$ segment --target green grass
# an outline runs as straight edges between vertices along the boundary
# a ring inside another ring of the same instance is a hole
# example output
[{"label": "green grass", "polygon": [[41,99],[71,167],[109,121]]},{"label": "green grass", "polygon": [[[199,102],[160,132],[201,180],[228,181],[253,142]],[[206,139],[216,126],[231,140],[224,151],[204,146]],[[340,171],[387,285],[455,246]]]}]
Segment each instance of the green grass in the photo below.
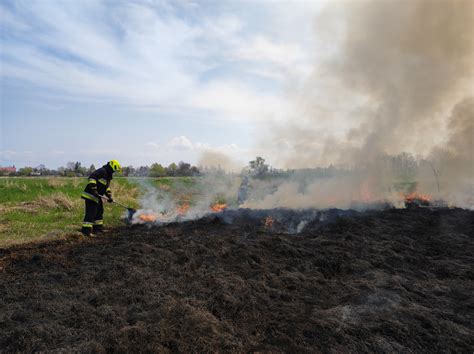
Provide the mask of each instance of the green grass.
[{"label": "green grass", "polygon": [[231,205],[236,205],[236,195],[230,195],[237,188],[234,184],[235,180],[226,176],[213,176],[212,178],[200,177],[167,177],[150,180],[152,184],[164,192],[172,195],[173,199],[182,204],[186,203],[192,206],[196,203],[197,200],[206,195],[212,194],[212,199],[211,203],[225,203]]},{"label": "green grass", "polygon": [[194,200],[199,197],[200,190],[198,180],[199,182],[199,178],[195,177],[161,177],[163,178],[152,179],[151,181],[153,185],[160,189],[163,193],[167,193],[171,194],[174,200],[176,200],[182,204],[185,203],[192,205]]},{"label": "green grass", "polygon": [[[87,182],[86,178],[49,177],[27,178],[8,177],[0,178],[0,247],[41,239],[56,238],[68,234],[79,234],[84,214],[84,202],[80,196]],[[232,189],[228,178],[223,177],[210,180],[198,177],[129,178],[118,177],[113,180],[111,186],[115,199],[132,207],[137,207],[140,194],[149,186],[160,189],[163,194],[169,194],[179,205],[188,204],[192,206],[197,200],[210,191],[214,193],[212,201],[220,203],[232,203],[229,193]],[[104,221],[105,227],[121,225],[124,209],[116,205],[105,203]]]},{"label": "green grass", "polygon": [[[80,197],[86,183],[87,178],[0,178],[0,247],[21,243],[37,239],[52,238],[66,234],[79,232],[84,214],[84,202]],[[111,187],[117,199],[132,206],[137,206],[136,201],[138,194],[138,188],[123,178],[117,178],[112,181]],[[105,203],[104,223],[109,226],[115,226],[121,224],[121,216],[125,210],[117,206]]]}]

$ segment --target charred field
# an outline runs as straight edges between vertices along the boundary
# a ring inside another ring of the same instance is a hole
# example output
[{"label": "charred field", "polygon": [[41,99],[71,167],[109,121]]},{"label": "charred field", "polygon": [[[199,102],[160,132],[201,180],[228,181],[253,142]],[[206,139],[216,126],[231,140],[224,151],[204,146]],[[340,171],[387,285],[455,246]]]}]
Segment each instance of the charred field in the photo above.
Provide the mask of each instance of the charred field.
[{"label": "charred field", "polygon": [[472,352],[474,345],[474,259],[474,212],[461,209],[409,208],[362,212],[330,212],[323,218],[307,223],[300,233],[294,234],[283,227],[278,212],[269,223],[268,216],[251,217],[245,213],[229,217],[210,216],[199,220],[154,227],[143,225],[118,227],[99,237],[88,239],[72,237],[66,239],[0,249],[0,351],[69,351],[102,352],[122,351],[183,352],[198,351],[381,352]]}]

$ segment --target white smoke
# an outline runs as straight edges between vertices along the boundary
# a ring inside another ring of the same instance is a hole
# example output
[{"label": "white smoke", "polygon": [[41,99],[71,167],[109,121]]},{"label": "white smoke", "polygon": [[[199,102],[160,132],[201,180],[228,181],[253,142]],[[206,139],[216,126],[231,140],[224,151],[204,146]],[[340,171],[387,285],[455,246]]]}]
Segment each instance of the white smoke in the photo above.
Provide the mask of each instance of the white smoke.
[{"label": "white smoke", "polygon": [[[436,198],[442,198],[452,205],[471,207],[473,203],[473,173],[472,122],[474,118],[472,110],[474,59],[474,2],[469,0],[449,1],[442,0],[386,1],[369,1],[346,2],[344,7],[335,6],[324,12],[325,20],[316,19],[316,30],[325,32],[325,39],[336,41],[342,37],[342,43],[328,63],[314,67],[314,73],[297,92],[289,93],[300,109],[283,124],[272,130],[263,143],[267,150],[277,152],[271,157],[277,165],[292,168],[309,168],[334,165],[350,171],[350,175],[328,179],[317,179],[302,186],[298,181],[288,180],[269,196],[246,205],[257,207],[294,207],[347,206],[354,200],[386,200],[399,204],[403,198],[403,183],[413,182],[410,187]],[[406,151],[416,157],[413,176],[400,178],[404,167],[392,161]],[[334,22],[344,21],[331,36],[331,25],[327,31],[320,27],[332,22],[331,15]],[[319,128],[331,126],[333,121],[341,123],[332,133]]]},{"label": "white smoke", "polygon": [[134,214],[132,223],[141,223],[153,221],[156,223],[167,223],[197,219],[214,212],[211,208],[217,204],[226,204],[227,207],[237,207],[236,202],[237,191],[239,184],[239,179],[233,175],[224,173],[223,171],[213,171],[198,177],[189,177],[184,179],[178,178],[168,178],[169,184],[157,184],[155,179],[150,178],[134,179],[133,181],[139,184],[142,193],[139,199],[140,209]]}]

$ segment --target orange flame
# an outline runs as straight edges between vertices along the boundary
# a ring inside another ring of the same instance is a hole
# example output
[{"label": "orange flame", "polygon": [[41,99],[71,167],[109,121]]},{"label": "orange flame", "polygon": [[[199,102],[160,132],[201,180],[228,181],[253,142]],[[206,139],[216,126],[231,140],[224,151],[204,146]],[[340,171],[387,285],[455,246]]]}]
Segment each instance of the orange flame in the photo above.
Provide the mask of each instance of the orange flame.
[{"label": "orange flame", "polygon": [[177,210],[180,215],[182,215],[186,214],[190,207],[191,206],[187,203],[186,203],[182,204],[183,205],[177,207]]},{"label": "orange flame", "polygon": [[214,212],[220,212],[224,210],[227,206],[227,204],[225,203],[215,203],[215,204],[211,206],[211,210]]},{"label": "orange flame", "polygon": [[155,221],[157,217],[155,215],[151,214],[140,214],[139,216],[140,220],[147,222],[153,222]]},{"label": "orange flame", "polygon": [[263,221],[265,227],[268,228],[272,227],[274,223],[274,219],[270,216],[267,216]]},{"label": "orange flame", "polygon": [[367,181],[365,181],[360,187],[359,193],[360,197],[360,200],[364,202],[369,202],[373,199],[371,191],[369,186],[369,182]]},{"label": "orange flame", "polygon": [[424,202],[428,202],[432,199],[430,195],[418,193],[419,192],[411,192],[413,193],[405,194],[404,196],[405,200],[409,202],[416,200],[419,200]]}]

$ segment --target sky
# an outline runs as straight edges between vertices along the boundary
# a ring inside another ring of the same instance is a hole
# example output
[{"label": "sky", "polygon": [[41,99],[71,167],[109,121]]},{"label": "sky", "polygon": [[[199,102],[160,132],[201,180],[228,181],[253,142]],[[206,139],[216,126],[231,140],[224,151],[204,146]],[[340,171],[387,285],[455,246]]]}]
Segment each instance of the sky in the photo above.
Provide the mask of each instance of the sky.
[{"label": "sky", "polygon": [[265,154],[258,145],[259,136],[265,127],[288,119],[294,107],[287,93],[291,87],[297,86],[311,74],[312,68],[330,49],[317,45],[315,35],[317,28],[316,17],[325,4],[319,1],[163,1],[69,0],[13,1],[3,0],[0,4],[0,165],[35,166],[43,164],[53,169],[70,161],[80,161],[85,165],[99,165],[111,159],[117,159],[124,165],[140,166],[157,162],[165,164],[180,160],[198,164],[203,152],[222,152],[243,163],[259,154]]}]

